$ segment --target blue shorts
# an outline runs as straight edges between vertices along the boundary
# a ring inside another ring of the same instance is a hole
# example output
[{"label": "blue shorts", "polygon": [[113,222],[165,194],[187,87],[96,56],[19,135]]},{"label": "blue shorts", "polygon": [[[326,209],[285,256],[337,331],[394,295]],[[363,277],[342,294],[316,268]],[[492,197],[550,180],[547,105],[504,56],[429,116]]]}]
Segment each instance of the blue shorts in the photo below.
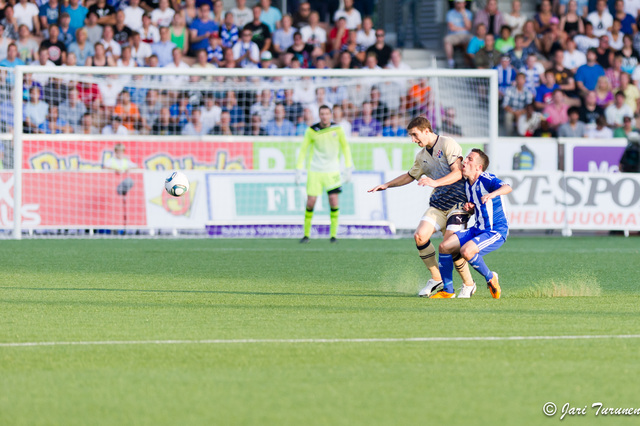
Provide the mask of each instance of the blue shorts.
[{"label": "blue shorts", "polygon": [[455,233],[460,242],[460,248],[468,242],[473,240],[480,250],[479,253],[483,256],[491,252],[496,250],[504,244],[505,238],[499,233],[495,231],[484,231],[476,227],[472,227],[465,230],[459,231]]}]

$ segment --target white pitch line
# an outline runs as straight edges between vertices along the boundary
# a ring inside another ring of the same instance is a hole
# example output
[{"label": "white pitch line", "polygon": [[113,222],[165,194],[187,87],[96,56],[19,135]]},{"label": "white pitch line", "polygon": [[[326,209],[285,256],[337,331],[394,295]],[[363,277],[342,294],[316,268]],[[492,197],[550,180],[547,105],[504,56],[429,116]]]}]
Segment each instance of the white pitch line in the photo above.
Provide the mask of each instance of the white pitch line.
[{"label": "white pitch line", "polygon": [[217,344],[293,344],[316,343],[387,343],[410,342],[454,342],[477,341],[520,341],[543,340],[572,340],[595,339],[640,339],[640,334],[633,334],[629,335],[569,335],[547,336],[517,336],[453,337],[419,337],[397,338],[331,338],[325,339],[321,338],[299,339],[221,339],[199,340],[155,340],[121,341],[86,341],[32,342],[8,342],[0,343],[0,347],[27,347],[50,346],[83,346],[102,345],[106,346],[115,345],[165,345],[198,344],[210,345]]}]

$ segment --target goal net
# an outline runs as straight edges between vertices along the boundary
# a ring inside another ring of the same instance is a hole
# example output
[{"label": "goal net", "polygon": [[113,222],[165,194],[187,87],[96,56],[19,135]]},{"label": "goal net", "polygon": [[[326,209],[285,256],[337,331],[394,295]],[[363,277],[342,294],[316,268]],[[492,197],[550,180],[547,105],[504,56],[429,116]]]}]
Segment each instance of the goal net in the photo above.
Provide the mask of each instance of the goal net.
[{"label": "goal net", "polygon": [[[427,204],[428,191],[414,186],[370,195],[366,190],[411,168],[417,148],[403,132],[409,120],[420,114],[431,119],[435,132],[464,138],[463,148],[488,145],[497,137],[497,81],[493,71],[412,70],[188,69],[172,69],[27,66],[0,70],[0,111],[2,150],[0,233],[15,238],[26,236],[151,235],[274,236],[300,236],[306,197],[305,186],[295,184],[295,165],[305,129],[319,120],[318,107],[325,104],[334,108],[334,119],[346,130],[356,171],[343,186],[339,236],[391,236],[396,229],[412,228]],[[164,191],[164,179],[174,170],[183,171],[191,182],[190,192],[180,198],[173,197]],[[325,196],[316,206],[314,234],[328,233],[329,207]]]}]

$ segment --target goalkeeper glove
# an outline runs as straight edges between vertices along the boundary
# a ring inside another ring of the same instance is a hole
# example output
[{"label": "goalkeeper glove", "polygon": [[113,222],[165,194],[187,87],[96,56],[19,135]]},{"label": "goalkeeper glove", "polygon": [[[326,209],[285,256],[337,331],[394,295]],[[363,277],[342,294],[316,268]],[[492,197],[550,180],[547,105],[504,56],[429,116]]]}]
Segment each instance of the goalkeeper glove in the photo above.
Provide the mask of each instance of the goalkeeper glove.
[{"label": "goalkeeper glove", "polygon": [[295,174],[295,183],[296,185],[300,185],[302,181],[303,175],[303,170],[299,169],[296,169]]},{"label": "goalkeeper glove", "polygon": [[354,167],[347,167],[343,172],[343,181],[346,183],[350,182],[352,178],[352,173],[354,169]]}]

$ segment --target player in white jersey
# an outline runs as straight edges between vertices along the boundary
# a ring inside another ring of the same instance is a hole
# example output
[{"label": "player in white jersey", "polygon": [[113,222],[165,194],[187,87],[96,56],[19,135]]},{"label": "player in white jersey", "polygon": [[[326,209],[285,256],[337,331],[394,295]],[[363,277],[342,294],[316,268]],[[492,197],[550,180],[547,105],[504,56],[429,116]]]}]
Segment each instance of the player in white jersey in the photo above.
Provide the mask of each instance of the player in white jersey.
[{"label": "player in white jersey", "polygon": [[[418,292],[420,297],[429,297],[443,285],[435,254],[435,249],[429,240],[434,232],[442,231],[445,238],[460,230],[465,229],[469,214],[462,208],[467,201],[462,178],[462,147],[451,138],[435,134],[429,120],[423,116],[412,119],[407,128],[413,142],[422,148],[416,156],[415,163],[410,171],[388,182],[371,189],[367,192],[375,192],[405,185],[417,180],[419,186],[429,186],[433,188],[429,202],[429,207],[423,216],[414,235],[415,242],[421,258],[432,275],[425,287]],[[454,261],[465,285],[474,286],[467,262],[459,255]]]},{"label": "player in white jersey", "polygon": [[[494,175],[486,172],[489,162],[487,155],[481,150],[474,148],[464,161],[462,173],[465,180],[465,190],[469,201],[464,206],[465,211],[475,211],[475,224],[470,228],[446,237],[439,247],[439,262],[440,272],[443,279],[444,288],[432,297],[437,298],[450,298],[455,297],[452,280],[453,259],[452,255],[461,254],[485,279],[493,298],[500,299],[501,290],[498,280],[498,274],[489,270],[484,261],[483,256],[501,247],[508,235],[508,223],[504,210],[501,196],[511,193],[512,188]],[[476,286],[464,286],[457,297],[467,298],[475,293]]]}]

